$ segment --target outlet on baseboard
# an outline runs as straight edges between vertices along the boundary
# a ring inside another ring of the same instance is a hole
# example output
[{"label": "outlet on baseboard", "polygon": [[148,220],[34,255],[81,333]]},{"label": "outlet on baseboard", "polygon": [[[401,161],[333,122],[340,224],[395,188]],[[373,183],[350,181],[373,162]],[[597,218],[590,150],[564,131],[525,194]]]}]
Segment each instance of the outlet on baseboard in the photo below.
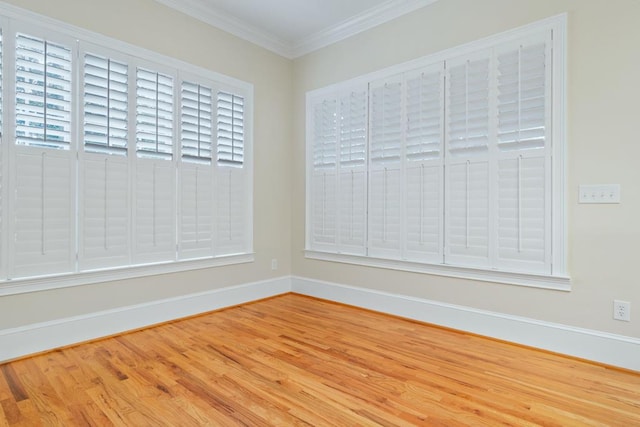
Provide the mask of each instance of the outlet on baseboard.
[{"label": "outlet on baseboard", "polygon": [[614,300],[613,305],[613,315],[614,319],[624,321],[630,321],[630,302],[617,300]]}]

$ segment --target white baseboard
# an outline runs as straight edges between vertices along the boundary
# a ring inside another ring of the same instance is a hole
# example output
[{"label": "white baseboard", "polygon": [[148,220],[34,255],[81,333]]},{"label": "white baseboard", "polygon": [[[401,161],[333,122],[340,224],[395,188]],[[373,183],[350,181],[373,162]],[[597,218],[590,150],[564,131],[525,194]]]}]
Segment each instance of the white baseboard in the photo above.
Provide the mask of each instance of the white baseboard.
[{"label": "white baseboard", "polygon": [[291,279],[292,292],[377,311],[507,341],[636,371],[640,371],[640,339],[570,326],[504,314],[384,292],[297,277]]},{"label": "white baseboard", "polygon": [[150,326],[156,324],[270,297],[290,292],[291,288],[290,276],[270,280],[228,287],[205,292],[161,300],[78,316],[24,326],[10,329],[0,330],[0,363],[32,354]]},{"label": "white baseboard", "polygon": [[32,354],[150,326],[160,323],[291,292],[310,296],[469,332],[637,371],[640,371],[640,339],[471,308],[401,295],[298,277],[282,277],[275,279],[228,287],[205,292],[104,311],[9,329],[0,330],[0,363]]}]

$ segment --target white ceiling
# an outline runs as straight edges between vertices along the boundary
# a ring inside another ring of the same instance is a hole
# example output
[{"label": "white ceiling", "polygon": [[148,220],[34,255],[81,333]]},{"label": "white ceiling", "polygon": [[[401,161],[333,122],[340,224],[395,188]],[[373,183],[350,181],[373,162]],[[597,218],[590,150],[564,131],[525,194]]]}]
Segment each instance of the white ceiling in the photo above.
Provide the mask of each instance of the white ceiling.
[{"label": "white ceiling", "polygon": [[436,0],[156,0],[159,2],[289,58],[295,58],[368,29],[435,2]]}]

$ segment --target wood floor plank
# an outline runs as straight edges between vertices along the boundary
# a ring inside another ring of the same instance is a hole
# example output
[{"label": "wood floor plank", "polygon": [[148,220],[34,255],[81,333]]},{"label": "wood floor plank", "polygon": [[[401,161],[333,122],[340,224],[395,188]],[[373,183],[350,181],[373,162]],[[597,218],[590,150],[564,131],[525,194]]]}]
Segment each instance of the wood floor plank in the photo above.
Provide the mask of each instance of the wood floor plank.
[{"label": "wood floor plank", "polygon": [[0,365],[0,426],[244,426],[485,426],[504,425],[527,426],[640,426],[640,374],[633,373],[402,319],[293,294],[257,302]]}]

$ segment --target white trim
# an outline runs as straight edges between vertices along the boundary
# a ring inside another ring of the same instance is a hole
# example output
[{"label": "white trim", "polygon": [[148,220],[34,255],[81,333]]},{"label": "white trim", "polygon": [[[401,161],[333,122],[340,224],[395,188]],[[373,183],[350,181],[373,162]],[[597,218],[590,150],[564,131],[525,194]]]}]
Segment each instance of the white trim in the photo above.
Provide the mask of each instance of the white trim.
[{"label": "white trim", "polygon": [[636,338],[505,314],[396,294],[299,277],[291,278],[292,292],[420,321],[546,350],[636,371],[640,371],[640,339]]},{"label": "white trim", "polygon": [[558,275],[542,275],[482,269],[441,264],[431,264],[399,260],[386,259],[364,256],[341,254],[309,250],[305,250],[305,257],[311,259],[335,262],[404,271],[475,280],[486,282],[507,284],[563,291],[571,291],[570,277]]},{"label": "white trim", "polygon": [[9,329],[0,330],[0,363],[32,354],[151,326],[157,324],[274,296],[290,292],[290,277],[282,277],[274,279],[223,288],[205,292],[166,299],[83,315],[66,318]]},{"label": "white trim", "polygon": [[147,276],[179,272],[253,262],[254,253],[192,260],[169,261],[161,263],[113,268],[104,270],[83,272],[76,272],[59,275],[9,280],[0,282],[0,296],[6,296],[69,287],[79,286],[112,281],[130,279]]},{"label": "white trim", "polygon": [[273,52],[289,59],[294,59],[367,30],[434,3],[439,0],[390,0],[339,23],[328,27],[323,30],[305,37],[300,40],[286,40],[270,32],[260,29],[216,8],[212,3],[208,3],[202,0],[155,0],[159,3],[176,10]]},{"label": "white trim", "polygon": [[292,292],[459,330],[633,370],[640,371],[640,339],[521,317],[402,295],[299,277],[284,276],[277,278],[166,299],[8,329],[0,330],[0,363],[32,354],[151,326],[161,323]]},{"label": "white trim", "polygon": [[332,44],[346,39],[355,35],[432,4],[439,0],[392,0],[365,11],[346,20],[318,32],[305,37],[292,45],[292,55],[294,59]]},{"label": "white trim", "polygon": [[229,33],[292,60],[293,56],[291,43],[271,33],[249,24],[229,14],[223,12],[215,8],[212,4],[199,0],[156,0],[157,2],[197,19],[205,23]]}]

